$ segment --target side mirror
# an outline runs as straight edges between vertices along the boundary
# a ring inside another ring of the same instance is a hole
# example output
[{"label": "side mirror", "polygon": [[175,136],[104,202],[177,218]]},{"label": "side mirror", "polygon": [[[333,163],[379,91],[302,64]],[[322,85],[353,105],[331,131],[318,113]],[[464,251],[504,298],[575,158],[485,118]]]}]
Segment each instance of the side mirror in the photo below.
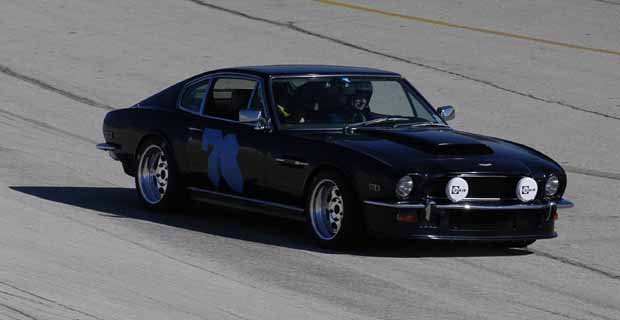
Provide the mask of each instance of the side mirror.
[{"label": "side mirror", "polygon": [[446,121],[453,120],[455,117],[455,108],[452,106],[443,106],[437,109],[437,110],[444,121]]},{"label": "side mirror", "polygon": [[249,110],[245,109],[239,111],[239,121],[242,123],[254,124],[254,129],[258,131],[269,131],[271,128],[270,124],[262,115],[262,111],[258,110]]}]

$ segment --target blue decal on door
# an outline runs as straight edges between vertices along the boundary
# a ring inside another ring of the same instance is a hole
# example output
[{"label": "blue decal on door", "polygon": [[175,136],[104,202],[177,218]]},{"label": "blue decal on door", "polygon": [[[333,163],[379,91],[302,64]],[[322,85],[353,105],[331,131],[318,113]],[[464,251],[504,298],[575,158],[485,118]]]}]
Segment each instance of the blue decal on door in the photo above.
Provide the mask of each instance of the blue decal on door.
[{"label": "blue decal on door", "polygon": [[208,156],[208,177],[214,186],[219,187],[221,177],[231,189],[239,193],[243,192],[244,183],[239,166],[237,158],[239,147],[236,136],[232,134],[223,135],[222,130],[210,129],[204,129],[202,140],[202,150],[208,153],[211,146],[211,150]]}]

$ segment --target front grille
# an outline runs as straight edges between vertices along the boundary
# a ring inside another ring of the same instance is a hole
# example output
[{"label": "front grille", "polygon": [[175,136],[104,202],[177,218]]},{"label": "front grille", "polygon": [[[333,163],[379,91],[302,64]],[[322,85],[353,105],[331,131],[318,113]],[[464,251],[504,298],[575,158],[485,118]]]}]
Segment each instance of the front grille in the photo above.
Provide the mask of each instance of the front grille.
[{"label": "front grille", "polygon": [[[469,186],[469,192],[467,198],[474,199],[516,199],[516,187],[518,180],[522,177],[516,176],[475,176],[471,177],[465,176],[461,177],[466,180]],[[435,180],[431,182],[431,189],[430,194],[432,198],[446,199],[445,188],[448,182],[453,176],[435,179]]]},{"label": "front grille", "polygon": [[453,230],[483,230],[506,231],[535,231],[543,221],[544,213],[540,210],[533,212],[530,210],[505,212],[501,212],[484,210],[474,212],[468,211],[451,211],[449,215],[449,228]]}]

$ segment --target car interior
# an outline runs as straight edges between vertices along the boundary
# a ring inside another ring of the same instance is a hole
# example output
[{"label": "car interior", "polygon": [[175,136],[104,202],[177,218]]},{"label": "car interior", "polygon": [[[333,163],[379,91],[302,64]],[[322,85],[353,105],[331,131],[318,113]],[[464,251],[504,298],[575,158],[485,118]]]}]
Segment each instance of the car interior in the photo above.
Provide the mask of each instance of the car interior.
[{"label": "car interior", "polygon": [[[237,84],[231,81],[225,85],[218,86],[218,81],[209,92],[205,109],[205,115],[237,121],[239,120],[239,110],[248,106],[254,88],[255,82],[253,81],[237,79],[224,79],[227,80],[240,80]],[[248,87],[247,83],[240,84],[240,81],[251,83],[251,88],[244,88]]]}]

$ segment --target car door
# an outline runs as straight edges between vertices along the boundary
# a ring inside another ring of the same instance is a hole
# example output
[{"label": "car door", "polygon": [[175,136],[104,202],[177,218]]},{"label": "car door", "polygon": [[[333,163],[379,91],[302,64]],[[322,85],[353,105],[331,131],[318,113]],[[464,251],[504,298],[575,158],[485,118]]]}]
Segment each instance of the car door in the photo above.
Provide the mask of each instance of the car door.
[{"label": "car door", "polygon": [[179,168],[185,182],[190,186],[195,186],[198,180],[192,166],[192,159],[195,159],[198,149],[195,147],[200,145],[199,139],[202,131],[199,127],[202,120],[202,110],[204,106],[205,97],[211,82],[211,78],[201,78],[187,84],[182,91],[176,107],[180,110],[179,114],[183,125],[179,130],[178,141],[175,146],[177,154],[177,160]]},{"label": "car door", "polygon": [[188,124],[189,136],[187,146],[187,152],[190,164],[190,176],[188,180],[190,185],[201,190],[259,199],[264,197],[264,178],[270,164],[269,157],[269,151],[265,149],[265,139],[270,134],[255,130],[255,123],[244,123],[239,120],[239,111],[253,109],[264,109],[262,82],[259,78],[243,75],[229,75],[211,76],[209,88],[203,100],[200,116],[192,117]]}]

